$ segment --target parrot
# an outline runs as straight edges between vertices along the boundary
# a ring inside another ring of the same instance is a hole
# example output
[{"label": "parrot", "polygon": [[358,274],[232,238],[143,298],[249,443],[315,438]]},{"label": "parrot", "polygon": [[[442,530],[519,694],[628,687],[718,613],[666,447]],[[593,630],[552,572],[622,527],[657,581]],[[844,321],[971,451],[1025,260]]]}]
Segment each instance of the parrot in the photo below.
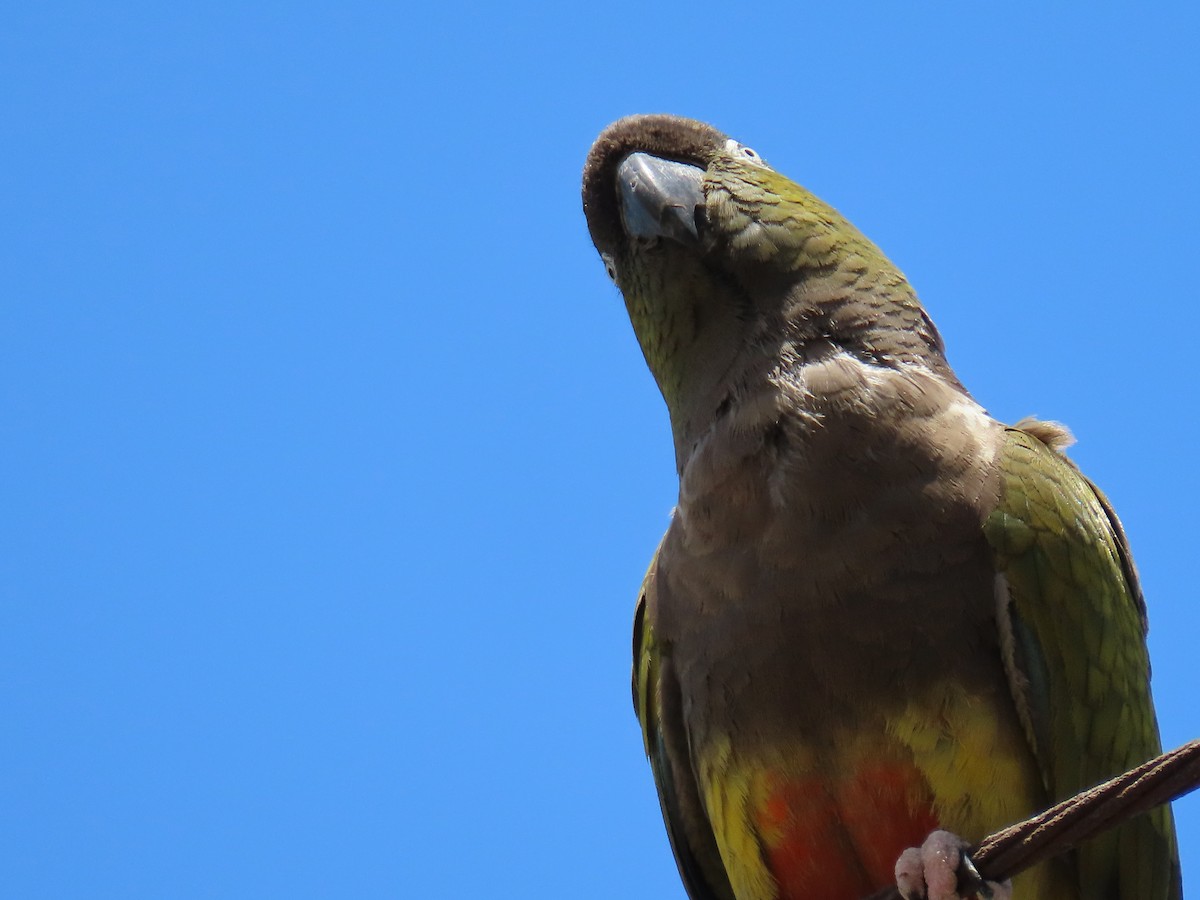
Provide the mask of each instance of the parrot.
[{"label": "parrot", "polygon": [[667,407],[678,475],[678,499],[638,595],[634,626],[633,700],[676,866],[690,900],[856,900],[896,885],[905,897],[1011,896],[1024,900],[1178,900],[1183,889],[1170,807],[1159,807],[1002,884],[970,878],[969,845],[1160,753],[1146,642],[1147,611],[1125,533],[1108,499],[1063,452],[1073,439],[1064,425],[1032,418],[1008,426],[990,417],[949,365],[941,335],[902,271],[836,210],[773,168],[753,149],[700,121],[658,114],[628,116],[603,129],[586,157],[581,194],[589,235],[623,300],[640,348]]}]

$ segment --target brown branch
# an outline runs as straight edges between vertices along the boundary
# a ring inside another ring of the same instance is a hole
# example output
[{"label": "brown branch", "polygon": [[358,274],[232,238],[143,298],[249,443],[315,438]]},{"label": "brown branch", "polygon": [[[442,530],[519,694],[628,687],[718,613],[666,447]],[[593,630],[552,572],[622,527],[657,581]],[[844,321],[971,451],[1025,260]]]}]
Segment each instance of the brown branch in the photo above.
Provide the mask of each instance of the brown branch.
[{"label": "brown branch", "polygon": [[[993,881],[1003,881],[1030,867],[1062,853],[1111,828],[1200,787],[1200,740],[1194,740],[1104,783],[1084,791],[1031,818],[995,833],[967,852],[984,878]],[[902,900],[894,885],[871,896],[868,900]]]}]

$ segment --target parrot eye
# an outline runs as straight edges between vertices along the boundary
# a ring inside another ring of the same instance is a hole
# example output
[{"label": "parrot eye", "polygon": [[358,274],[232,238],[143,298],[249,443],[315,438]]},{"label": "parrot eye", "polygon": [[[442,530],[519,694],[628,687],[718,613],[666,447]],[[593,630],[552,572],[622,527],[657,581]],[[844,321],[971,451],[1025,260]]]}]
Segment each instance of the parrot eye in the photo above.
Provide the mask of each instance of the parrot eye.
[{"label": "parrot eye", "polygon": [[614,259],[609,253],[600,253],[604,265],[606,273],[610,279],[615,283],[617,282],[617,271]]},{"label": "parrot eye", "polygon": [[733,140],[729,139],[726,144],[727,151],[732,155],[758,167],[768,168],[767,164],[756,151]]}]

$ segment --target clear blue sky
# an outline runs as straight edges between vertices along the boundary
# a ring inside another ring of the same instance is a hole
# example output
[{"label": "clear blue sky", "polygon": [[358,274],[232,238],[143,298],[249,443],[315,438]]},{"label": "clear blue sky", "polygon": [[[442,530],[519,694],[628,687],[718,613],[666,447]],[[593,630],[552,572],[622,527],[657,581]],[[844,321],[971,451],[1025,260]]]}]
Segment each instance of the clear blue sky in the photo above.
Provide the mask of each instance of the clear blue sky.
[{"label": "clear blue sky", "polygon": [[[841,209],[904,268],[941,326],[960,376],[1000,419],[1034,413],[1066,421],[1080,438],[1074,456],[1109,493],[1127,525],[1150,602],[1155,683],[1165,744],[1200,736],[1197,649],[1197,399],[1200,22],[1191,6],[1031,5],[957,11],[943,5],[617,3],[520,8],[509,4],[25,4],[6,9],[0,37],[0,540],[0,841],[5,897],[682,898],[629,704],[629,630],[636,587],[673,502],[674,474],[666,418],[615,291],[589,243],[577,196],[583,156],[600,128],[627,112],[669,111],[713,121]],[[1200,887],[1200,797],[1177,805],[1186,876]]]}]

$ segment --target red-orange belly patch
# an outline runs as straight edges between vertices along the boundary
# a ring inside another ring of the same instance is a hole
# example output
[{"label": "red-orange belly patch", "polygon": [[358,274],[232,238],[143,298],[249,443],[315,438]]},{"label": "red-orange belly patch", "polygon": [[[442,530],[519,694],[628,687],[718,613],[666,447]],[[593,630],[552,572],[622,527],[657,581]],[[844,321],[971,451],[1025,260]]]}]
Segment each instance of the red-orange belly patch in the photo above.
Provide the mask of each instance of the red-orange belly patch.
[{"label": "red-orange belly patch", "polygon": [[929,798],[929,790],[920,772],[913,765],[892,762],[864,766],[839,781],[820,777],[790,778],[774,775],[767,777],[765,796],[753,813],[763,847],[765,863],[778,884],[780,900],[857,900],[894,881],[894,865],[900,853],[907,847],[920,845],[928,834],[938,827]]}]

